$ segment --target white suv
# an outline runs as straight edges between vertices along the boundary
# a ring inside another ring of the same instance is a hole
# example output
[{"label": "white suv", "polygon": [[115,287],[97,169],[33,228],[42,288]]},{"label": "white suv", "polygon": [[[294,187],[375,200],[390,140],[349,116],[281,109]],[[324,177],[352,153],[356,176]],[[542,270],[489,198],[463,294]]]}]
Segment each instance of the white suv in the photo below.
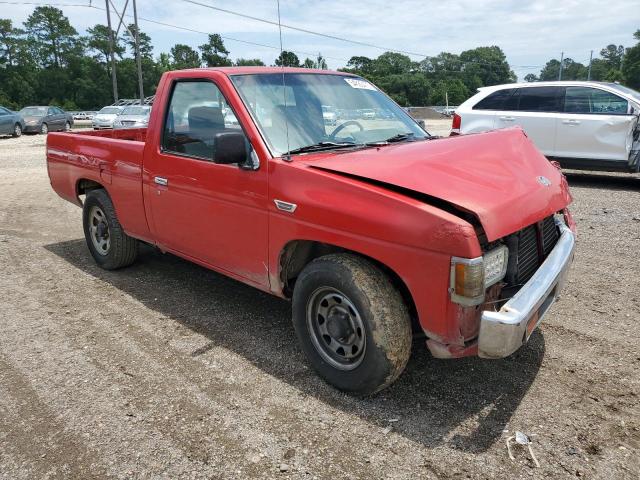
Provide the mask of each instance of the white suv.
[{"label": "white suv", "polygon": [[451,135],[473,133],[503,128],[517,125],[523,128],[529,137],[546,156],[559,161],[562,166],[568,168],[611,171],[640,171],[640,127],[638,119],[640,114],[640,92],[613,83],[561,81],[511,84],[480,88],[479,92],[455,110]]}]

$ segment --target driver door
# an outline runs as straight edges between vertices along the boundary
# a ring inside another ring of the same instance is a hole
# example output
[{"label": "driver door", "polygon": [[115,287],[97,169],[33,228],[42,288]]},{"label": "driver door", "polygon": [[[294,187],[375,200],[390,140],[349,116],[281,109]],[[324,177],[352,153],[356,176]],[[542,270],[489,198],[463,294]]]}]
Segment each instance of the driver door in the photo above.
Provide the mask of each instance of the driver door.
[{"label": "driver door", "polygon": [[217,133],[242,130],[216,83],[209,80],[184,80],[174,82],[164,118],[164,132],[157,148],[148,148],[145,152],[145,203],[149,206],[152,218],[151,227],[155,238],[161,247],[263,288],[268,287],[267,257],[268,227],[267,205],[268,199],[267,169],[245,170],[234,164],[228,165],[212,163],[215,147],[214,138]]}]

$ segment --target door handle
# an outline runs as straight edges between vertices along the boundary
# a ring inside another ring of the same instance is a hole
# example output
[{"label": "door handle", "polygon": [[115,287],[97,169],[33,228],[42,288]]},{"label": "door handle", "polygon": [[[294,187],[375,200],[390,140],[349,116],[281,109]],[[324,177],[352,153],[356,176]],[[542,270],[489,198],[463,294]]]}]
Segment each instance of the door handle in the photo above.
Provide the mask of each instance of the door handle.
[{"label": "door handle", "polygon": [[154,182],[159,185],[164,186],[168,186],[168,181],[166,178],[157,176],[155,177],[154,178]]},{"label": "door handle", "polygon": [[514,121],[515,119],[514,117],[510,116],[500,116],[499,119],[503,121]]},{"label": "door handle", "polygon": [[562,121],[563,124],[570,125],[579,125],[581,122],[578,120],[570,119],[566,119]]}]

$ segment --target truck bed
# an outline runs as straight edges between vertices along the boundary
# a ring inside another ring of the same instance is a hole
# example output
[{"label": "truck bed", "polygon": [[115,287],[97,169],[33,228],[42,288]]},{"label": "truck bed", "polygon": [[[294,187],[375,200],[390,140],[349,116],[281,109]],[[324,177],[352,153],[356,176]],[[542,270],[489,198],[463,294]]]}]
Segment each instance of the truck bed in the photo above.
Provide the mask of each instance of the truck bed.
[{"label": "truck bed", "polygon": [[133,129],[92,131],[68,133],[50,133],[47,138],[47,148],[46,152],[48,173],[52,187],[59,196],[78,205],[82,204],[81,195],[95,184],[100,184],[106,189],[116,207],[119,220],[126,232],[138,238],[145,239],[150,237],[143,202],[143,188],[142,165],[147,129]]}]

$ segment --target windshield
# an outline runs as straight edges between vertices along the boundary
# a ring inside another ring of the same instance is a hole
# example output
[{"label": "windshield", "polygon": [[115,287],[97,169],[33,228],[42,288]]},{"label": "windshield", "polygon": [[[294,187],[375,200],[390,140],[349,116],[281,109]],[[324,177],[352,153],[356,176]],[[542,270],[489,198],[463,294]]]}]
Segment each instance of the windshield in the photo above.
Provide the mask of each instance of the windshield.
[{"label": "windshield", "polygon": [[122,109],[118,107],[104,107],[97,113],[102,114],[118,114],[120,113]]},{"label": "windshield", "polygon": [[[428,134],[396,104],[369,82],[357,77],[327,74],[285,73],[235,75],[231,78],[274,154],[279,155],[323,142],[358,144],[381,142],[399,135],[404,135],[411,140],[427,138]],[[335,111],[335,115],[327,114]]]},{"label": "windshield", "polygon": [[20,113],[23,116],[39,117],[48,115],[47,114],[48,108],[46,107],[26,107],[21,110]]},{"label": "windshield", "polygon": [[612,83],[608,84],[611,88],[615,89],[623,93],[628,96],[633,98],[636,102],[640,102],[640,92],[624,86],[617,84]]}]

